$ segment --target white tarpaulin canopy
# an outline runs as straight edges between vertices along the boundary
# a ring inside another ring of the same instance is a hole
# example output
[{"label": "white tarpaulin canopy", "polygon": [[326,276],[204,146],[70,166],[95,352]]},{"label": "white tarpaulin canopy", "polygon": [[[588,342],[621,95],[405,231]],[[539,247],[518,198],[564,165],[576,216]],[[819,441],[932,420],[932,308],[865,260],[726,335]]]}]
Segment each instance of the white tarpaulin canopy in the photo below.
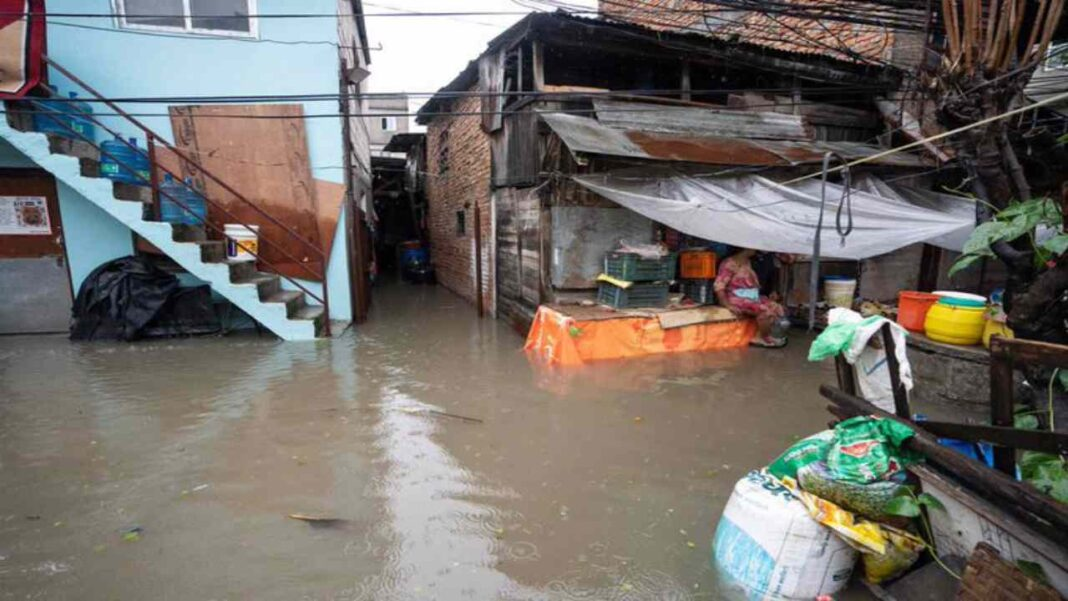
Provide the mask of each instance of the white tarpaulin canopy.
[{"label": "white tarpaulin canopy", "polygon": [[[718,177],[689,175],[672,168],[640,168],[574,177],[576,182],[594,192],[629,209],[686,234],[735,246],[774,252],[808,254],[812,253],[821,202],[821,181],[809,180],[785,186],[760,176]],[[971,199],[889,184],[868,175],[854,183],[851,190],[853,230],[843,241],[835,229],[836,210],[843,192],[842,186],[828,183],[821,241],[822,255],[826,257],[859,260],[884,254],[915,243],[924,242],[959,251],[975,226],[975,204]],[[846,226],[847,218],[843,211],[842,226]]]}]

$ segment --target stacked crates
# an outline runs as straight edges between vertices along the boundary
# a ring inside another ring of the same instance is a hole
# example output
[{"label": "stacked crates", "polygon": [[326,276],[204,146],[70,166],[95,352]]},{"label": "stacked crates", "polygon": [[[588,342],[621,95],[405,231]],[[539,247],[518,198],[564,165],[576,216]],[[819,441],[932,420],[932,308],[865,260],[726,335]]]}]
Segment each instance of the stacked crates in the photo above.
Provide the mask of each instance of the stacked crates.
[{"label": "stacked crates", "polygon": [[699,305],[714,304],[716,301],[713,289],[714,280],[716,276],[716,267],[717,257],[713,251],[703,250],[686,250],[681,252],[679,256],[679,267],[680,275],[683,281],[683,291],[685,296]]},{"label": "stacked crates", "polygon": [[611,252],[605,256],[604,273],[614,279],[632,282],[631,286],[625,288],[606,282],[599,283],[598,302],[617,309],[636,308],[654,308],[667,306],[670,282],[675,278],[676,266],[676,254],[669,254],[659,258],[645,258],[635,253]]}]

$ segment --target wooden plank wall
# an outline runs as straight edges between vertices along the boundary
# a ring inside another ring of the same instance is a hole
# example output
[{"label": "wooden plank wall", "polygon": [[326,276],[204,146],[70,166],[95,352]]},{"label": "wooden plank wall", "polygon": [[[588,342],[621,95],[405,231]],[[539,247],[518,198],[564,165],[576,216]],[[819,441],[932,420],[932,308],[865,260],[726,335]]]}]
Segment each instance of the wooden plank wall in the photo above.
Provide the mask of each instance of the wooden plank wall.
[{"label": "wooden plank wall", "polygon": [[[177,146],[249,200],[317,247],[323,248],[316,185],[312,177],[303,111],[301,105],[227,105],[169,107]],[[313,251],[233,195],[183,161],[182,177],[193,177],[212,200],[222,205],[245,223],[259,225],[261,229],[260,254],[286,276],[317,280],[284,254],[308,265],[315,273],[321,273],[322,267]],[[209,205],[209,219],[218,226],[233,220]],[[218,114],[276,118],[216,118]],[[275,242],[277,246],[266,243],[264,239]]]},{"label": "wooden plank wall", "polygon": [[538,306],[544,299],[543,265],[545,241],[543,234],[548,232],[548,210],[543,210],[538,188],[501,188],[495,191],[497,224],[496,236],[497,260],[497,308],[499,316],[525,332],[532,320]]}]

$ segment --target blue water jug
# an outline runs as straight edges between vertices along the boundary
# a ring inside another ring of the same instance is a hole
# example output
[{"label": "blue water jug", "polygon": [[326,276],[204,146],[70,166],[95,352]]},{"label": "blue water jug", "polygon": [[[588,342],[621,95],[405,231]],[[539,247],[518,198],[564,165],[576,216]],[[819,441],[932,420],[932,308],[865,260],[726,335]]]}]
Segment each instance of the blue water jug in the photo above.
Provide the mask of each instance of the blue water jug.
[{"label": "blue water jug", "polygon": [[90,105],[84,102],[76,101],[77,96],[76,92],[69,92],[70,101],[56,100],[38,100],[33,103],[33,127],[36,132],[56,135],[72,139],[95,142],[95,126],[89,117],[82,116],[93,114]]},{"label": "blue water jug", "polygon": [[170,174],[166,174],[160,188],[160,216],[162,221],[175,224],[194,225],[203,225],[207,217],[206,202],[203,196],[195,189],[191,178],[186,178],[184,184],[175,181]]},{"label": "blue water jug", "polygon": [[116,136],[116,139],[103,142],[100,146],[101,150],[100,171],[103,176],[118,182],[144,186],[150,185],[150,163],[146,151],[137,148],[137,138],[129,138],[129,146]]}]

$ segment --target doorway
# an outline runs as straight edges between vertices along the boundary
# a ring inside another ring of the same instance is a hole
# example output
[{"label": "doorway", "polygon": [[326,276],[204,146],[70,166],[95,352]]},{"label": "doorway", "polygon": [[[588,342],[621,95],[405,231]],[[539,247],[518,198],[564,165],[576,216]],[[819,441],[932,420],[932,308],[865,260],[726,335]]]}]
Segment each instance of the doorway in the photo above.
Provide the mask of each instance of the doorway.
[{"label": "doorway", "polygon": [[47,172],[30,169],[0,169],[0,288],[4,293],[0,307],[0,334],[28,334],[68,332],[73,299],[68,263],[63,240],[63,231],[55,180]]}]

